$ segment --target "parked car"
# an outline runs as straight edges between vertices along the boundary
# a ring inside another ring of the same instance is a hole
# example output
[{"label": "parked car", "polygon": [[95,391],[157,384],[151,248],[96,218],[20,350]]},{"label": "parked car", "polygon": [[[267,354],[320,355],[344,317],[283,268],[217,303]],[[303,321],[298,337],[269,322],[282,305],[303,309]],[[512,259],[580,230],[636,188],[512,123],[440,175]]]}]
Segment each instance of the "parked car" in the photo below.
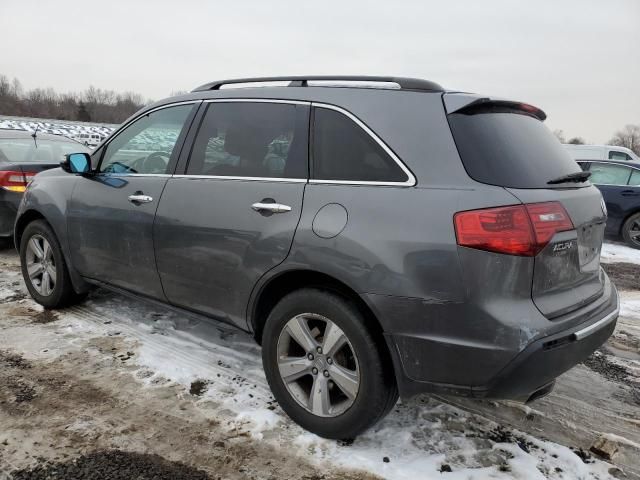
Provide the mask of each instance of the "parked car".
[{"label": "parked car", "polygon": [[629,246],[640,249],[640,162],[614,161],[582,161],[578,162],[583,169],[591,173],[589,180],[599,188],[606,204],[608,215],[606,230],[606,234],[622,237]]},{"label": "parked car", "polygon": [[[327,438],[352,438],[384,417],[399,398],[427,392],[530,401],[551,391],[555,378],[591,354],[612,334],[619,311],[617,291],[598,264],[606,219],[601,194],[544,125],[545,113],[531,105],[472,94],[449,92],[431,81],[389,77],[293,77],[212,82],[181,96],[157,102],[135,114],[92,154],[71,154],[63,167],[37,175],[21,205],[14,238],[19,246],[24,278],[32,298],[49,309],[80,301],[93,284],[235,325],[252,333],[262,345],[263,365],[273,394],[285,412],[304,428]],[[281,87],[219,88],[224,85],[285,80],[289,84]],[[327,86],[327,81],[351,82],[338,88]],[[380,84],[361,89],[359,81]]]},{"label": "parked car", "polygon": [[102,141],[104,137],[99,134],[95,133],[79,133],[76,137],[79,142],[90,148],[95,148]]},{"label": "parked car", "polygon": [[86,152],[90,151],[78,143],[63,137],[37,132],[35,137],[29,132],[22,130],[0,130],[0,239],[10,239],[13,234],[13,229],[18,206],[28,183],[38,172],[59,166],[66,154],[74,152]]},{"label": "parked car", "polygon": [[640,162],[640,158],[631,150],[625,147],[610,145],[584,145],[564,144],[565,149],[567,150],[572,158],[577,161],[594,160],[615,160]]}]

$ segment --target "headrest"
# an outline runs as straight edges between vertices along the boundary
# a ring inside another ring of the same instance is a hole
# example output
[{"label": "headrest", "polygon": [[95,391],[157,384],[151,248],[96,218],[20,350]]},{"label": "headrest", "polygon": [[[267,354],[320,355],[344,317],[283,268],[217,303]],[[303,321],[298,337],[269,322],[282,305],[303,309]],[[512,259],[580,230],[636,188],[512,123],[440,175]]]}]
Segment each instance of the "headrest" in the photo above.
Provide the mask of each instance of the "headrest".
[{"label": "headrest", "polygon": [[269,135],[259,129],[248,126],[237,126],[239,127],[227,129],[224,146],[225,151],[232,155],[251,160],[263,160],[267,152],[268,145],[271,139]]}]

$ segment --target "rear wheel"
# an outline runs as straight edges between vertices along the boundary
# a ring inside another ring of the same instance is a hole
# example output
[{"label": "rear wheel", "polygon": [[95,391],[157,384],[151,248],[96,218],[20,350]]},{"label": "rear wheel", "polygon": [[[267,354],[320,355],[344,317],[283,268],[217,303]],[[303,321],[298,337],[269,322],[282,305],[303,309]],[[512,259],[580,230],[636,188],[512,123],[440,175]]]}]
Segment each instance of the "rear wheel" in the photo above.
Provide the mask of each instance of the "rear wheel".
[{"label": "rear wheel", "polygon": [[22,274],[29,293],[37,302],[47,308],[61,308],[78,302],[86,296],[74,292],[60,245],[50,226],[44,220],[36,220],[28,225],[23,232],[20,244],[20,253]]},{"label": "rear wheel", "polygon": [[263,362],[267,378],[276,399],[287,414],[302,427],[323,437],[337,439],[353,438],[380,420],[394,405],[398,397],[395,381],[389,362],[383,362],[385,350],[366,327],[363,316],[353,304],[335,294],[315,289],[302,289],[285,296],[276,306],[268,317],[263,334]]},{"label": "rear wheel", "polygon": [[633,248],[640,249],[640,213],[636,213],[629,217],[625,222],[622,229],[622,234],[623,238],[627,244]]}]

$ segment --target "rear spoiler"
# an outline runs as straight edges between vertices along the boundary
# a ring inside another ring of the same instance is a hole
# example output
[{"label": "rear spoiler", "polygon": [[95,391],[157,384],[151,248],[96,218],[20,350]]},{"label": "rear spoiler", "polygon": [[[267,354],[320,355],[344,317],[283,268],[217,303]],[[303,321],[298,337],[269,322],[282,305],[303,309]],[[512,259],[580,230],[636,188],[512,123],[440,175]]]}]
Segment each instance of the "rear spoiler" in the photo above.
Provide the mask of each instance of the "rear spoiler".
[{"label": "rear spoiler", "polygon": [[447,114],[458,112],[463,112],[483,107],[500,107],[508,109],[517,110],[533,116],[543,122],[547,117],[544,111],[530,104],[497,98],[485,97],[472,94],[456,93],[444,93],[443,100]]}]

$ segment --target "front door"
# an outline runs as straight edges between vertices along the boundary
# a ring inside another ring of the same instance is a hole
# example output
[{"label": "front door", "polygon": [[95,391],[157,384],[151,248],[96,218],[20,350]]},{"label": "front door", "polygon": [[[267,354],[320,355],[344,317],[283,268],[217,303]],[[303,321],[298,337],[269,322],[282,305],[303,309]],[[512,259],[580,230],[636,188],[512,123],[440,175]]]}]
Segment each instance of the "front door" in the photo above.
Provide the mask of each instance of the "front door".
[{"label": "front door", "polygon": [[168,300],[176,305],[207,314],[242,327],[246,327],[245,314],[249,296],[254,285],[263,274],[283,261],[288,254],[301,212],[303,195],[308,173],[307,159],[308,105],[277,103],[257,100],[249,102],[226,101],[209,103],[194,143],[185,175],[176,175],[168,181],[156,215],[155,246],[159,273]]},{"label": "front door", "polygon": [[158,299],[165,299],[156,268],[153,246],[153,225],[155,213],[164,188],[170,175],[174,170],[180,147],[192,116],[193,104],[183,104],[153,111],[140,117],[120,131],[101,151],[96,153],[99,164],[95,174],[79,178],[72,195],[68,215],[68,226],[73,264],[81,275]]}]

